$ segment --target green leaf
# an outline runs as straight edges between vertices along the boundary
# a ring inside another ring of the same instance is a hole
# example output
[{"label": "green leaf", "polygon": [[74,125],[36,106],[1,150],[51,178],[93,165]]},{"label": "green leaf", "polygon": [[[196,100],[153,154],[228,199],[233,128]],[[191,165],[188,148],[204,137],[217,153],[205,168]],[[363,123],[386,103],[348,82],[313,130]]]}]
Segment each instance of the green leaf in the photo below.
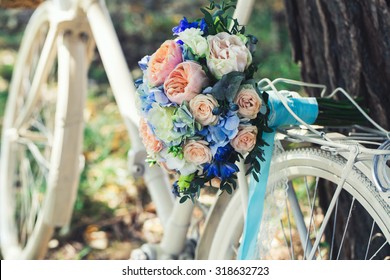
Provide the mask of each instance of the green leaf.
[{"label": "green leaf", "polygon": [[259,179],[258,176],[254,171],[252,174],[253,176],[257,183],[258,181],[259,183]]},{"label": "green leaf", "polygon": [[214,25],[214,21],[211,15],[208,11],[203,8],[200,8],[201,12],[206,16],[204,18],[206,23],[208,27],[208,31],[209,35],[215,35],[217,33]]},{"label": "green leaf", "polygon": [[183,203],[190,197],[188,196],[183,196],[180,200],[180,201],[178,202]]},{"label": "green leaf", "polygon": [[217,82],[214,86],[211,91],[211,94],[218,100],[226,100],[230,102],[232,102],[237,93],[242,81],[243,81],[245,77],[244,73],[236,71],[234,71],[229,73],[222,76],[221,80]]},{"label": "green leaf", "polygon": [[253,168],[253,166],[250,166],[246,172],[245,174],[246,176],[250,174],[252,172]]}]

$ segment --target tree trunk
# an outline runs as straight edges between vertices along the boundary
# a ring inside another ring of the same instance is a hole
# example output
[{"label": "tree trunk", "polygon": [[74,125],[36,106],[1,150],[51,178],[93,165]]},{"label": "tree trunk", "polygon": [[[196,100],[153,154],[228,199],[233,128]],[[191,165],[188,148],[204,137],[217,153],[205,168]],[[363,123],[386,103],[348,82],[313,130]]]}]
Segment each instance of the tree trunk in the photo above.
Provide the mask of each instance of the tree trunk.
[{"label": "tree trunk", "polygon": [[[390,0],[354,0],[350,1],[338,0],[284,0],[293,53],[293,58],[296,62],[301,64],[301,75],[303,81],[323,84],[327,86],[329,92],[338,87],[342,87],[355,97],[363,97],[372,117],[382,126],[388,130],[390,129]],[[365,252],[359,252],[359,245],[366,244],[370,234],[361,228],[370,224],[371,219],[366,216],[363,209],[355,209],[359,221],[353,230],[353,238],[348,239],[348,248],[343,258],[364,258]],[[320,203],[323,208],[327,208],[331,192],[328,186],[320,194]],[[348,211],[352,199],[342,196],[339,201],[339,208]],[[337,232],[339,236],[343,232]],[[329,240],[329,233],[326,238]]]},{"label": "tree trunk", "polygon": [[387,129],[390,129],[390,0],[354,0],[350,1],[338,0],[285,0],[288,26],[292,43],[294,61],[301,63],[301,74],[304,81],[316,82],[327,85],[330,90],[341,86],[354,96],[360,96],[364,98],[369,107],[371,116]]},{"label": "tree trunk", "polygon": [[0,7],[7,8],[34,8],[38,6],[44,0],[0,0]]}]

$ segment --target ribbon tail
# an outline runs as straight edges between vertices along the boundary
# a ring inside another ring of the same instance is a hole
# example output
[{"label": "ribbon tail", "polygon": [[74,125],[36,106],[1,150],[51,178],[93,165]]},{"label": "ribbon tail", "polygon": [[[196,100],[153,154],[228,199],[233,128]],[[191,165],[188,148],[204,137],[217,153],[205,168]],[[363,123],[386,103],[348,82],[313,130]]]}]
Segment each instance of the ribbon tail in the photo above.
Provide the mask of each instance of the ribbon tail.
[{"label": "ribbon tail", "polygon": [[241,260],[247,260],[256,258],[257,246],[257,238],[259,234],[263,213],[266,190],[274,146],[275,131],[271,133],[263,133],[263,139],[270,146],[264,146],[264,155],[265,161],[260,161],[261,167],[258,183],[252,176],[250,179],[248,205],[246,219],[251,222],[245,222],[241,245],[239,249],[238,257],[237,258]]}]

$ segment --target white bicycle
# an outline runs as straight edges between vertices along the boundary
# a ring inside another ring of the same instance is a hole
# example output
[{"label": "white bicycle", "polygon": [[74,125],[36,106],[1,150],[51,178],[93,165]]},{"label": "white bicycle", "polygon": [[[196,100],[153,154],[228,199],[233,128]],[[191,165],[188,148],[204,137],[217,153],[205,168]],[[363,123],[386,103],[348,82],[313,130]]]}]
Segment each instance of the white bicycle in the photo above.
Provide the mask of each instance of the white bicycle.
[{"label": "white bicycle", "polygon": [[[5,259],[32,259],[43,258],[54,229],[69,224],[78,187],[80,170],[83,166],[82,149],[84,123],[83,112],[86,96],[88,67],[96,44],[102,60],[120,112],[126,125],[132,148],[129,152],[129,167],[133,176],[143,176],[164,229],[164,235],[160,244],[146,244],[133,252],[133,258],[165,259],[169,258],[224,259],[235,258],[241,239],[248,194],[248,179],[243,175],[245,167],[241,164],[238,184],[240,189],[232,196],[222,192],[211,206],[188,201],[182,204],[172,196],[167,175],[158,168],[145,165],[146,153],[138,136],[138,117],[134,98],[135,88],[104,2],[97,0],[53,0],[44,2],[36,9],[25,32],[12,78],[3,126],[0,171],[0,233],[2,254]],[[318,259],[325,258],[385,258],[389,255],[390,229],[389,178],[389,132],[377,126],[352,135],[328,134],[326,130],[319,132],[309,125],[304,129],[294,128],[279,131],[268,187],[271,200],[280,197],[277,207],[269,206],[274,212],[265,213],[259,238],[259,255],[265,258]],[[242,24],[248,20],[253,1],[239,1],[235,16]],[[327,205],[318,205],[318,194],[323,188],[334,189]],[[276,87],[280,81],[265,81],[258,84],[266,90],[272,90],[283,99]],[[361,225],[353,214],[356,210],[372,217],[368,225]],[[285,149],[289,144],[310,143],[311,148],[303,147],[293,150]],[[192,216],[195,206],[205,215],[201,220]],[[338,208],[339,200],[351,201],[349,209]],[[361,232],[354,231],[354,224],[366,228]],[[367,242],[361,243],[362,235]]]}]

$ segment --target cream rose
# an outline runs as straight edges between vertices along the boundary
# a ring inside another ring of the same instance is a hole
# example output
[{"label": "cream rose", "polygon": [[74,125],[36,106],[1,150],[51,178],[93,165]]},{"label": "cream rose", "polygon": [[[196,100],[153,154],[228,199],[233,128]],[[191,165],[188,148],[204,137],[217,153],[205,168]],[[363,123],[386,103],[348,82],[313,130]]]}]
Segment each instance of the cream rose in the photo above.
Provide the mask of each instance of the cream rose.
[{"label": "cream rose", "polygon": [[183,151],[184,157],[186,161],[198,165],[209,162],[211,162],[212,158],[212,154],[210,149],[208,148],[208,144],[206,141],[200,140],[201,141],[189,140],[185,145],[183,149]]},{"label": "cream rose", "polygon": [[238,113],[243,117],[251,119],[255,119],[262,105],[262,101],[254,87],[248,84],[246,85],[241,86],[237,95],[234,100],[234,104],[235,102],[237,104],[239,108]]},{"label": "cream rose", "polygon": [[207,52],[208,52],[208,44],[206,38],[202,36],[203,32],[198,28],[189,28],[184,30],[184,31],[179,33],[178,40],[180,40],[186,44],[191,50],[192,53],[200,57],[205,57]]},{"label": "cream rose", "polygon": [[151,153],[157,153],[162,150],[163,146],[162,142],[160,141],[155,137],[147,123],[144,119],[141,119],[140,122],[139,130],[142,141],[145,146],[147,151]]},{"label": "cream rose", "polygon": [[179,63],[176,67],[169,75],[164,84],[164,89],[167,96],[169,100],[176,103],[180,105],[185,101],[189,101],[201,92],[203,88],[207,86],[209,82],[205,72],[200,64],[190,61]]},{"label": "cream rose", "polygon": [[225,32],[221,32],[214,36],[208,36],[207,40],[209,44],[209,51],[206,57],[207,61],[207,65],[211,72],[217,79],[221,79],[222,76],[233,71],[238,71],[242,72],[249,66],[252,61],[252,56],[249,50],[245,45],[245,44],[239,36],[235,35],[231,35]]},{"label": "cream rose", "polygon": [[205,95],[204,94],[200,94],[191,99],[189,103],[190,110],[194,117],[196,121],[205,126],[208,125],[215,125],[218,120],[218,115],[214,115],[212,112],[214,108],[218,107],[218,102],[213,96],[209,94]]},{"label": "cream rose", "polygon": [[239,126],[239,130],[236,136],[230,142],[231,146],[238,152],[243,154],[253,150],[254,146],[255,148],[257,133],[257,127],[249,125],[250,126]]}]

